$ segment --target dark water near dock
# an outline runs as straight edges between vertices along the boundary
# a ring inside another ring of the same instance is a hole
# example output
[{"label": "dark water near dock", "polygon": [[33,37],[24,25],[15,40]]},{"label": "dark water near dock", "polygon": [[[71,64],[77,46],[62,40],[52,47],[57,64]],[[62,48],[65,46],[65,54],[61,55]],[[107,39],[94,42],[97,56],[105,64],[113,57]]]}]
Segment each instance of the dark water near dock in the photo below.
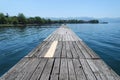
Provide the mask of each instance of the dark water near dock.
[{"label": "dark water near dock", "polygon": [[[19,27],[0,27],[0,76],[4,74],[7,71],[14,65],[23,57],[26,55],[41,42],[50,34],[60,26],[52,25],[50,26],[39,26],[33,27],[35,26]],[[92,48],[107,64],[111,67],[120,75],[120,24],[116,23],[118,24],[68,24],[69,27],[84,41],[88,44],[88,46]]]}]

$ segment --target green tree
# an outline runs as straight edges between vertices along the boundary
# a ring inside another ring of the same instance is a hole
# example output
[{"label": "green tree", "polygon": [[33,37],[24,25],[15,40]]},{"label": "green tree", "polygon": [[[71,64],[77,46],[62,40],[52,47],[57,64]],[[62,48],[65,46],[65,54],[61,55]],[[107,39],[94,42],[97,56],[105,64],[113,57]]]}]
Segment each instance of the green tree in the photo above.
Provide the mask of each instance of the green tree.
[{"label": "green tree", "polygon": [[17,23],[18,25],[18,20],[16,16],[11,17],[12,21],[11,20],[12,24],[16,25]]},{"label": "green tree", "polygon": [[7,19],[3,13],[0,13],[0,24],[7,24]]},{"label": "green tree", "polygon": [[26,24],[27,22],[26,18],[23,13],[19,13],[17,17],[18,17],[18,20],[19,24]]},{"label": "green tree", "polygon": [[99,21],[97,20],[91,20],[87,22],[91,23],[99,23]]},{"label": "green tree", "polygon": [[42,19],[38,16],[36,17],[35,18],[35,23],[38,24],[42,24]]},{"label": "green tree", "polygon": [[34,24],[35,23],[35,19],[33,17],[29,17],[27,20],[27,24]]}]

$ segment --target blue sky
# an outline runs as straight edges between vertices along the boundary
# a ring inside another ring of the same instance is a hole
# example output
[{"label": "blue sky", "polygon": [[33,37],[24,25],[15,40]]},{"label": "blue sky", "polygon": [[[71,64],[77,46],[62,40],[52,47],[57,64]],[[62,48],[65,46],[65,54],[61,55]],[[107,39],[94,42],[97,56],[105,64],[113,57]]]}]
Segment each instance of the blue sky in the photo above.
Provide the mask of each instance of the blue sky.
[{"label": "blue sky", "polygon": [[9,13],[9,15],[17,15],[19,13],[23,13],[27,16],[33,16],[50,17],[91,17],[100,18],[109,17],[111,18],[120,17],[120,0],[1,0],[0,3],[0,12],[5,13]]}]

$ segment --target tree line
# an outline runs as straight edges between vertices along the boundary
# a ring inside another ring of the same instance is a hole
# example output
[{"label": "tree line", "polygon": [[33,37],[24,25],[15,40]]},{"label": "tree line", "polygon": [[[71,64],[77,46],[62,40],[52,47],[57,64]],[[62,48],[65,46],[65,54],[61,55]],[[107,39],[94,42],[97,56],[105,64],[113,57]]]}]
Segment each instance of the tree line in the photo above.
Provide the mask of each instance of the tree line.
[{"label": "tree line", "polygon": [[45,24],[49,24],[62,23],[99,23],[99,21],[97,20],[88,20],[90,21],[78,20],[74,19],[70,20],[54,20],[42,18],[38,16],[34,17],[26,17],[23,13],[19,13],[17,16],[9,16],[8,12],[6,15],[2,13],[0,13],[0,24],[41,24],[39,25]]}]

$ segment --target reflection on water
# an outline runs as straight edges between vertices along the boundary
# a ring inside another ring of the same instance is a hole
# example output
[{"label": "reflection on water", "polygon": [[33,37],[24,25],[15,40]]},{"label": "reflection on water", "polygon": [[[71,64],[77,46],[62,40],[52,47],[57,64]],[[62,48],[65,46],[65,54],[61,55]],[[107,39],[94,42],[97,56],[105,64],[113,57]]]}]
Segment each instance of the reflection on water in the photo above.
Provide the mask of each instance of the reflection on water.
[{"label": "reflection on water", "polygon": [[14,65],[23,57],[26,55],[34,48],[50,34],[59,26],[54,26],[54,25],[52,26],[38,26],[34,27],[36,26],[19,27],[0,27],[0,76],[4,73]]},{"label": "reflection on water", "polygon": [[105,62],[111,67],[120,75],[120,24],[118,23],[114,24],[116,23],[111,23],[113,24],[75,24],[77,25],[73,24],[68,24],[69,27],[84,41],[88,44],[88,46],[92,48]]}]

